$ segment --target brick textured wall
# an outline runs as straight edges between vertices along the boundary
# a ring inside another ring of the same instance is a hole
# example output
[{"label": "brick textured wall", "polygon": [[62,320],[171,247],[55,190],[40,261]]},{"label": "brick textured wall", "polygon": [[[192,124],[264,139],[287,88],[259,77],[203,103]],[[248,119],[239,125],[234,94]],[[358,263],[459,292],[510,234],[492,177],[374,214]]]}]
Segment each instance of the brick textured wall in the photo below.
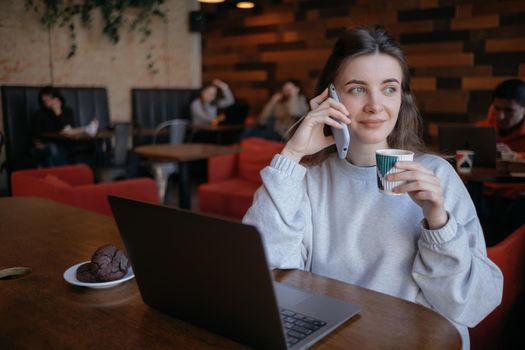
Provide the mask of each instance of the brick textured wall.
[{"label": "brick textured wall", "polygon": [[[188,13],[200,7],[196,0],[167,0],[163,5],[166,15],[166,22],[155,18],[151,23],[152,35],[142,43],[140,33],[129,33],[126,27],[122,28],[120,41],[116,44],[111,43],[102,33],[103,22],[96,12],[90,29],[84,28],[81,23],[77,23],[77,38],[78,48],[75,56],[67,60],[70,43],[69,29],[55,27],[49,32],[39,23],[39,14],[25,10],[24,0],[1,0],[0,5],[0,84],[11,85],[35,85],[52,84],[66,86],[103,86],[108,89],[111,117],[115,121],[129,121],[131,117],[131,87],[199,87],[201,79],[201,63],[200,34],[189,32]],[[148,67],[148,54],[152,55],[157,74],[152,74]]]},{"label": "brick textured wall", "polygon": [[219,77],[229,82],[238,97],[250,102],[254,114],[258,113],[264,103],[284,79],[292,78],[300,80],[307,96],[311,97],[318,76],[338,35],[342,30],[358,25],[382,24],[401,44],[411,65],[414,92],[426,122],[468,122],[483,118],[490,102],[491,90],[502,80],[518,76],[525,79],[525,1],[469,0],[350,0],[283,0],[279,1],[261,0],[255,10],[239,10],[230,4],[202,7],[209,15],[208,31],[203,34],[203,80]]}]

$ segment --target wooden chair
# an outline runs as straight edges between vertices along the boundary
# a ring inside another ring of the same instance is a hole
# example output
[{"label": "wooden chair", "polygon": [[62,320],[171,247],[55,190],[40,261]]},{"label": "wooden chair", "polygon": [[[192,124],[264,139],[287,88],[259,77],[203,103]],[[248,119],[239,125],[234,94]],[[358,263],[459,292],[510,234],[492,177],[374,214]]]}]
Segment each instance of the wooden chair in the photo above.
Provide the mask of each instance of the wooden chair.
[{"label": "wooden chair", "polygon": [[525,311],[525,225],[523,225],[497,245],[487,249],[488,256],[502,271],[504,278],[503,295],[501,304],[489,315],[475,327],[470,329],[471,347],[473,350],[484,349],[501,349],[512,348],[508,346],[516,346],[516,342],[521,341],[521,346],[525,341],[524,329]]}]

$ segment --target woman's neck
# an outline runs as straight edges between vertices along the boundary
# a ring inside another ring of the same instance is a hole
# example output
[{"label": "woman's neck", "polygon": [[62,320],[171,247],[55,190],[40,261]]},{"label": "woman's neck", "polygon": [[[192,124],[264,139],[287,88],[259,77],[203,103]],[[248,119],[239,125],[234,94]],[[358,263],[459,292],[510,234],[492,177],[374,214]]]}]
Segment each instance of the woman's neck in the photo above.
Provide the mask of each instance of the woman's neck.
[{"label": "woman's neck", "polygon": [[364,144],[356,142],[350,144],[348,153],[346,159],[356,166],[366,167],[367,166],[375,166],[376,164],[375,152],[376,150],[388,148],[388,145],[385,140],[383,143],[375,144]]}]

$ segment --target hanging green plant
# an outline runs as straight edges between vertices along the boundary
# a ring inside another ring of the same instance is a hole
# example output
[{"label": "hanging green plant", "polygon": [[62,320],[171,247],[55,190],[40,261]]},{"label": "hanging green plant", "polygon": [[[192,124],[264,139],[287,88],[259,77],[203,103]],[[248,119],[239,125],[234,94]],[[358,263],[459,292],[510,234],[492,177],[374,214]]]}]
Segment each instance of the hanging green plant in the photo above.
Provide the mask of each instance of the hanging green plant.
[{"label": "hanging green plant", "polygon": [[[71,43],[69,51],[67,55],[68,59],[75,55],[77,48],[75,19],[79,17],[82,23],[86,28],[90,28],[93,11],[99,9],[104,22],[103,32],[112,43],[118,43],[120,39],[120,31],[123,26],[127,26],[130,32],[137,32],[141,34],[141,42],[144,42],[152,33],[150,26],[153,18],[157,17],[165,21],[166,14],[160,7],[166,0],[79,0],[75,1],[67,0],[25,0],[26,11],[33,10],[38,13],[42,13],[40,17],[40,22],[48,28],[58,25],[60,27],[66,27],[70,30]],[[153,73],[157,73],[152,58],[152,53],[147,53],[148,69]],[[132,8],[136,14],[133,15],[126,10]]]}]

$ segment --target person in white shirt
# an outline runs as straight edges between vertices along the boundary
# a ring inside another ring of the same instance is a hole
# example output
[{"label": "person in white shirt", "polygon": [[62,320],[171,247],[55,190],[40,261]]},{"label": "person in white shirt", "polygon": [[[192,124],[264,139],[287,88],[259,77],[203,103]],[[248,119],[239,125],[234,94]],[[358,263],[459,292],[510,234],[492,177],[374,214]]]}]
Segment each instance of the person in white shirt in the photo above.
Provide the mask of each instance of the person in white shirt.
[{"label": "person in white shirt", "polygon": [[284,83],[279,91],[273,94],[271,98],[266,104],[261,112],[258,121],[259,124],[264,125],[270,125],[269,130],[273,132],[275,136],[275,138],[286,139],[286,134],[289,128],[300,118],[308,112],[308,106],[307,101],[304,95],[302,95],[300,86],[297,80],[289,80]]},{"label": "person in white shirt", "polygon": [[[296,124],[284,148],[261,173],[263,184],[256,192],[252,205],[242,222],[256,226],[262,235],[270,265],[280,268],[299,268],[401,298],[430,308],[452,321],[460,333],[464,350],[470,347],[467,327],[473,327],[482,320],[501,302],[503,283],[502,272],[487,256],[483,233],[472,201],[461,180],[448,162],[439,157],[423,153],[421,137],[421,119],[411,93],[408,64],[398,44],[382,28],[359,28],[345,33],[337,41],[319,79],[315,98],[310,101],[310,112]],[[397,162],[395,166],[404,172],[389,175],[389,181],[407,181],[394,189],[400,196],[385,195],[377,189],[375,151],[387,148],[411,149],[416,155],[413,162]],[[349,127],[351,139],[346,159],[339,159],[335,150],[333,136],[324,131],[326,125],[338,128]],[[329,97],[328,87],[333,82],[340,98],[340,103]]]}]

